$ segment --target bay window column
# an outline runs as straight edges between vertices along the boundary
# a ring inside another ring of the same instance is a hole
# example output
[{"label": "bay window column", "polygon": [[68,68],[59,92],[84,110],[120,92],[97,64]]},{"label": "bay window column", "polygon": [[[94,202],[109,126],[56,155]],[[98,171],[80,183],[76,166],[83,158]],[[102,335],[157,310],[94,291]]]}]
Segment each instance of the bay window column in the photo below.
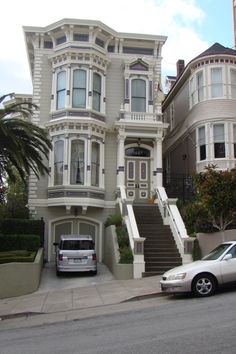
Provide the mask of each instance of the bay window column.
[{"label": "bay window column", "polygon": [[66,95],[65,104],[65,108],[69,108],[70,106],[70,98],[71,94],[70,89],[72,88],[70,87],[71,79],[70,81],[71,68],[69,65],[66,70]]},{"label": "bay window column", "polygon": [[52,87],[51,102],[51,112],[55,110],[56,108],[56,103],[55,105],[56,99],[55,100],[56,96],[56,74],[55,70],[53,70],[52,75]]},{"label": "bay window column", "polygon": [[117,152],[117,186],[123,186],[125,183],[125,174],[124,176],[125,170],[125,154],[124,147],[125,137],[124,133],[120,132],[117,139],[118,139]]},{"label": "bay window column", "polygon": [[89,73],[88,88],[88,109],[92,109],[92,99],[93,85],[92,87],[93,83],[93,74],[92,67],[89,68]]},{"label": "bay window column", "polygon": [[162,138],[157,138],[156,140],[155,138],[154,151],[154,188],[161,187],[163,183],[163,177],[162,158]]},{"label": "bay window column", "polygon": [[65,185],[69,185],[70,184],[69,167],[70,159],[69,144],[69,140],[68,135],[65,136],[64,145],[64,158],[63,175],[63,180]]},{"label": "bay window column", "polygon": [[[87,141],[87,161],[86,176],[86,180],[85,184],[88,186],[91,186],[91,161],[92,155],[91,157],[92,151],[92,145],[91,136],[88,136]],[[85,160],[86,162],[86,158],[85,156]]]}]

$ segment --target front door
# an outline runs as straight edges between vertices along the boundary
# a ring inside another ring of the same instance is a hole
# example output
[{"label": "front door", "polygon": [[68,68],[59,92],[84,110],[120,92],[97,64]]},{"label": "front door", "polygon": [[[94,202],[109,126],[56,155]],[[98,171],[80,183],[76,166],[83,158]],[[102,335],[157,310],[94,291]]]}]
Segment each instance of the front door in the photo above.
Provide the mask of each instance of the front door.
[{"label": "front door", "polygon": [[133,157],[134,158],[127,158],[126,163],[126,184],[127,198],[135,200],[140,202],[142,201],[146,202],[150,195],[150,172],[149,174],[150,168],[150,159],[141,158],[137,158]]}]

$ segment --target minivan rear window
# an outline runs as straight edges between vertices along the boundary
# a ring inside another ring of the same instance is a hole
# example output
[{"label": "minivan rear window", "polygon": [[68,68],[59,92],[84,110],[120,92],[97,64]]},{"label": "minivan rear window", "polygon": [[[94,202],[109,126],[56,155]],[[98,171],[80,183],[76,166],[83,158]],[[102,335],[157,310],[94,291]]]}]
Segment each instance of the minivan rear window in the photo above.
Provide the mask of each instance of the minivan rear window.
[{"label": "minivan rear window", "polygon": [[63,240],[65,241],[61,241],[60,245],[60,249],[63,250],[92,250],[94,249],[94,245],[93,241],[87,240]]}]

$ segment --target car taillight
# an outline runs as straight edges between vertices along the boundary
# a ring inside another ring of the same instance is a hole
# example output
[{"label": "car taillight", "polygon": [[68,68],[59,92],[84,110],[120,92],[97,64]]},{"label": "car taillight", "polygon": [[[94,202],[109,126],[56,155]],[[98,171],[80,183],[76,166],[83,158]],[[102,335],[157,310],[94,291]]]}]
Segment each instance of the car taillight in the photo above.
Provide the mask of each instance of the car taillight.
[{"label": "car taillight", "polygon": [[92,256],[92,260],[96,261],[96,254],[93,254]]},{"label": "car taillight", "polygon": [[63,261],[63,255],[61,254],[59,254],[59,261]]}]

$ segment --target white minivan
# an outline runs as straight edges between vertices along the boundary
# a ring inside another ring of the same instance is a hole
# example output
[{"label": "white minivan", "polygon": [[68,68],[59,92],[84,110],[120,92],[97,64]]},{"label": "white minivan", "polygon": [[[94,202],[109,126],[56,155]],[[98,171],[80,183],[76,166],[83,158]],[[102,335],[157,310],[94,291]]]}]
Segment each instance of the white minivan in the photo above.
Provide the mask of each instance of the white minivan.
[{"label": "white minivan", "polygon": [[92,237],[88,235],[60,235],[60,243],[54,243],[54,246],[56,246],[56,271],[58,276],[63,272],[89,272],[93,274],[97,274],[97,262],[94,243]]}]

